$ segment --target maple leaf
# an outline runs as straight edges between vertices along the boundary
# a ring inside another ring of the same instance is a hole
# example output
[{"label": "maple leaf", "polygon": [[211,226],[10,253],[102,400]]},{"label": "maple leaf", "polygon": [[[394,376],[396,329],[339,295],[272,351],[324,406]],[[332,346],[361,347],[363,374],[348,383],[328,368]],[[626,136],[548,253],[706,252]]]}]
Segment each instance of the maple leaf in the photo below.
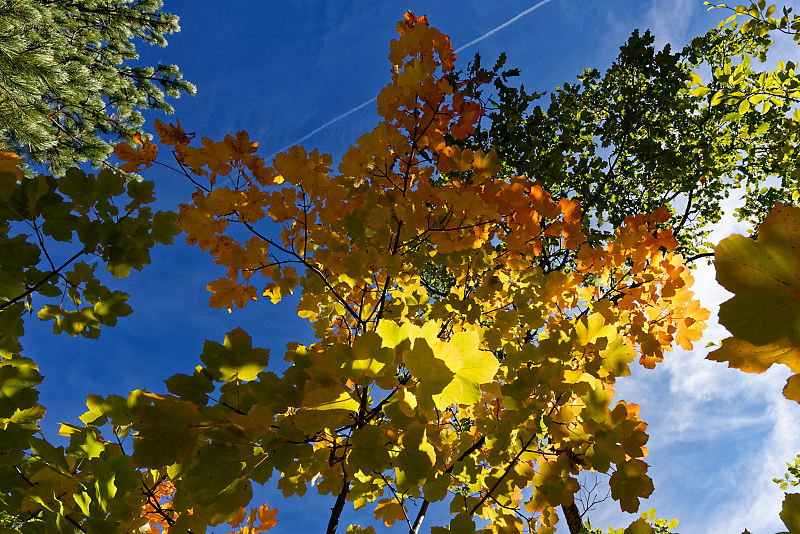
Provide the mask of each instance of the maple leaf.
[{"label": "maple leaf", "polygon": [[[277,508],[270,509],[268,504],[266,503],[260,507],[251,509],[249,516],[245,507],[240,507],[233,518],[227,522],[231,527],[239,529],[229,534],[256,534],[260,532],[265,532],[273,528],[277,523]],[[246,525],[242,525],[246,518]]]},{"label": "maple leaf", "polygon": [[177,125],[166,124],[157,118],[154,123],[154,128],[159,137],[162,144],[170,146],[188,144],[194,138],[195,134],[187,134],[183,129],[179,121],[176,120]]},{"label": "maple leaf", "polygon": [[715,249],[715,265],[717,272],[717,279],[723,287],[735,295],[720,306],[719,320],[735,337],[760,345],[786,338],[792,343],[800,345],[800,256],[794,252],[800,245],[800,208],[786,206],[778,204],[770,213],[758,229],[758,241],[735,235],[721,241]]},{"label": "maple leaf", "polygon": [[261,524],[258,528],[259,531],[267,531],[274,527],[278,522],[277,516],[278,510],[277,508],[270,509],[268,505],[266,504],[260,507],[257,512],[257,516]]},{"label": "maple leaf", "polygon": [[646,463],[637,459],[631,459],[617,466],[617,470],[612,475],[610,480],[611,494],[613,498],[620,501],[620,505],[622,510],[630,513],[638,511],[640,499],[648,497],[655,490],[651,478],[646,474],[648,467]]},{"label": "maple leaf", "polygon": [[391,527],[397,520],[401,520],[406,517],[406,513],[404,507],[394,499],[383,499],[377,502],[374,512],[375,520],[381,520],[387,527]]},{"label": "maple leaf", "polygon": [[127,172],[138,172],[143,165],[145,169],[150,168],[157,157],[158,145],[152,144],[149,138],[142,138],[141,133],[136,133],[133,138],[134,143],[141,148],[135,149],[124,141],[117,144],[114,150],[115,155],[121,160],[127,162],[120,166],[120,169]]},{"label": "maple leaf", "polygon": [[[793,372],[800,373],[800,260],[794,252],[800,245],[800,208],[778,204],[769,214],[759,228],[758,241],[735,235],[722,241],[715,249],[715,263],[718,281],[735,295],[720,306],[720,321],[734,336],[723,341],[721,348],[708,355],[708,359],[728,362],[729,366],[748,372],[763,372],[774,363],[786,364]],[[800,390],[798,374],[794,374],[783,391],[786,397],[800,402]]]},{"label": "maple leaf", "polygon": [[254,153],[258,146],[258,142],[254,142],[250,141],[249,134],[245,131],[238,131],[234,137],[226,135],[224,142],[227,146],[228,151],[232,159],[241,162]]},{"label": "maple leaf", "polygon": [[224,308],[231,312],[236,307],[242,308],[251,300],[257,300],[257,293],[255,287],[239,284],[227,278],[222,278],[207,284],[206,289],[213,293],[209,300],[209,306],[216,308]]},{"label": "maple leaf", "polygon": [[0,173],[5,172],[10,173],[16,177],[17,181],[22,180],[24,176],[24,173],[20,167],[23,162],[15,153],[0,150]]},{"label": "maple leaf", "polygon": [[219,142],[215,142],[210,138],[202,136],[201,141],[204,147],[198,150],[204,155],[204,163],[211,171],[210,179],[213,183],[218,175],[228,176],[232,169],[231,165],[232,157],[230,150],[231,145],[225,141]]}]

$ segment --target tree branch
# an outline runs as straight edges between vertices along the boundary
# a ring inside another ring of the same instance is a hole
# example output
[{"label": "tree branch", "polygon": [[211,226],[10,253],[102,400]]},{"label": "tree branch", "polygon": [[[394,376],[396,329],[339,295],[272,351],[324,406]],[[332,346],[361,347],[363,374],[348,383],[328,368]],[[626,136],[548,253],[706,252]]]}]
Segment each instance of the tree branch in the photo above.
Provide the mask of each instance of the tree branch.
[{"label": "tree branch", "polygon": [[571,534],[580,534],[582,527],[582,522],[580,514],[576,504],[573,499],[568,506],[561,505],[561,507]]},{"label": "tree branch", "polygon": [[340,516],[344,506],[346,497],[349,490],[349,482],[345,476],[342,489],[338,496],[334,505],[331,511],[331,513],[327,527],[326,534],[335,534],[338,526]]},{"label": "tree branch", "polygon": [[427,499],[423,501],[415,520],[410,530],[410,534],[418,534],[419,529],[424,519],[430,503]]},{"label": "tree branch", "polygon": [[473,515],[477,510],[489,497],[492,493],[497,488],[517,462],[523,453],[527,452],[528,446],[537,438],[537,433],[534,433],[527,442],[525,442],[520,450],[509,463],[502,475],[484,495],[476,505],[470,510],[470,515]]},{"label": "tree branch", "polygon": [[87,253],[85,250],[81,250],[72,256],[56,269],[52,271],[38,282],[32,286],[28,287],[25,291],[16,297],[0,305],[0,311],[6,308],[30,295],[49,280],[55,276],[59,275],[62,270],[71,264],[74,260]]},{"label": "tree branch", "polygon": [[684,263],[688,263],[705,257],[712,257],[716,254],[713,252],[710,252],[706,253],[700,253],[690,257],[684,260]]}]

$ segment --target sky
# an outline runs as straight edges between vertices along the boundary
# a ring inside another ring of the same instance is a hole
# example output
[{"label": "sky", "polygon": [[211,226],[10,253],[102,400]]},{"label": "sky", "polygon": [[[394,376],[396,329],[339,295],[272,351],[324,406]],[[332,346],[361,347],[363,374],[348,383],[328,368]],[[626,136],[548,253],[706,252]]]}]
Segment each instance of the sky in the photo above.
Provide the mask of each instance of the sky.
[{"label": "sky", "polygon": [[[181,15],[182,32],[170,38],[167,48],[140,48],[142,63],[178,63],[186,78],[198,85],[197,95],[175,101],[176,115],[187,130],[216,139],[246,129],[265,157],[302,139],[306,149],[319,148],[337,158],[378,120],[374,103],[348,113],[373,98],[389,79],[388,42],[396,36],[395,25],[407,9],[427,15],[432,24],[449,35],[456,49],[483,36],[529,9],[528,13],[458,53],[457,69],[478,51],[489,64],[504,50],[508,56],[507,67],[519,67],[527,89],[546,92],[572,79],[585,67],[606,68],[634,28],[652,28],[658,43],[679,46],[717,23],[723,13],[709,12],[696,0],[498,0],[345,2],[240,0],[225,2],[166,0],[165,10]],[[788,372],[775,368],[762,375],[747,375],[703,359],[710,349],[704,346],[728,335],[714,320],[718,304],[731,296],[715,283],[713,269],[700,266],[696,273],[696,291],[713,316],[705,338],[694,351],[677,350],[654,371],[639,370],[618,382],[618,397],[642,405],[642,418],[649,423],[649,463],[656,490],[641,509],[656,508],[662,517],[680,519],[680,533],[731,532],[774,533],[782,528],[778,515],[783,493],[770,480],[784,473],[784,463],[800,451],[800,406],[780,396]],[[280,362],[286,342],[312,340],[308,324],[294,317],[292,300],[275,307],[262,300],[232,314],[209,308],[205,284],[221,275],[206,253],[177,239],[176,245],[154,249],[152,265],[115,286],[130,294],[134,313],[93,341],[52,336],[49,325],[27,322],[24,353],[38,362],[45,377],[40,400],[49,409],[44,431],[53,438],[59,422],[76,422],[88,393],[124,395],[136,387],[164,392],[163,379],[179,372],[190,372],[198,362],[204,339],[221,341],[225,333],[240,325],[252,335],[256,346],[272,349],[272,361]],[[273,490],[275,478],[260,495],[279,509],[277,532],[324,531],[332,496],[285,500]],[[161,209],[172,209],[192,192],[176,175],[152,173]],[[610,498],[588,514],[595,526],[626,526],[631,520]],[[713,234],[717,241],[740,229],[728,215]],[[778,50],[790,60],[798,57],[797,45],[780,44]],[[446,507],[433,505],[429,527],[446,516]],[[321,126],[344,114],[341,119],[320,130]],[[164,116],[149,113],[150,121]]]}]

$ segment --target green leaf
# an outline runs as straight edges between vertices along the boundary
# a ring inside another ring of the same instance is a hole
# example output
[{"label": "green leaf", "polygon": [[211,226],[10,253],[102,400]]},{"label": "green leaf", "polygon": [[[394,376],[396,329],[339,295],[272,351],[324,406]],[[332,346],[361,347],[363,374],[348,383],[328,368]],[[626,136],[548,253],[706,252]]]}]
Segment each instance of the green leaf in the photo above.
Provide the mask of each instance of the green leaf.
[{"label": "green leaf", "polygon": [[445,389],[453,382],[455,374],[445,363],[442,359],[436,356],[424,338],[414,340],[413,348],[404,355],[404,363],[413,376],[417,378],[416,393],[417,398],[424,407],[431,408],[433,403],[439,404],[443,407],[459,399],[454,398],[452,391],[445,393]]},{"label": "green leaf", "polygon": [[395,368],[395,351],[390,348],[383,346],[384,342],[379,334],[375,332],[366,332],[355,339],[351,348],[345,345],[337,345],[346,349],[340,364],[342,376],[357,382],[366,377],[374,378],[389,373],[393,375]]},{"label": "green leaf", "polygon": [[312,387],[304,396],[302,407],[312,410],[344,410],[350,412],[359,410],[360,403],[342,386],[338,387],[331,386],[326,388]]},{"label": "green leaf", "polygon": [[149,399],[153,403],[139,404],[132,408],[133,414],[141,418],[141,427],[137,437],[134,441],[133,460],[138,466],[155,468],[169,465],[186,460],[194,449],[199,438],[200,432],[201,413],[195,404],[170,397],[143,392],[142,396],[144,400]]},{"label": "green leaf", "polygon": [[788,530],[788,534],[800,534],[800,494],[786,494],[784,499],[780,516],[781,519]]},{"label": "green leaf", "polygon": [[179,234],[180,230],[177,222],[178,214],[170,211],[159,211],[154,214],[152,221],[152,227],[151,234],[156,243],[169,244],[173,244],[173,238]]},{"label": "green leaf", "polygon": [[800,345],[800,244],[800,209],[779,204],[767,217],[760,227],[757,241],[738,235],[734,235],[722,241],[715,249],[715,263],[718,282],[735,295],[721,305],[719,313],[720,322],[737,338],[761,345],[785,339],[794,344]]},{"label": "green leaf", "polygon": [[651,534],[654,532],[651,526],[644,518],[640,517],[632,523],[624,530],[624,534]]},{"label": "green leaf", "polygon": [[402,450],[394,462],[396,474],[395,478],[398,490],[403,491],[413,487],[417,487],[432,475],[431,470],[436,460],[436,451],[428,440],[427,431],[423,426],[415,425],[406,429],[401,440]]},{"label": "green leaf", "polygon": [[41,383],[42,377],[36,365],[32,360],[18,356],[13,356],[12,358],[0,360],[0,418],[11,418],[17,410],[25,410],[35,406],[38,398],[38,392],[35,388]]},{"label": "green leaf", "polygon": [[373,425],[368,425],[355,431],[352,436],[352,448],[349,453],[347,461],[351,467],[348,471],[354,473],[359,470],[365,474],[369,474],[373,472],[382,472],[388,467],[390,460],[387,448],[388,438],[383,430],[377,426]]},{"label": "green leaf", "polygon": [[605,319],[601,313],[593,313],[587,317],[581,319],[575,327],[578,343],[583,346],[596,342],[598,338],[610,336],[616,332],[612,325],[605,325]]},{"label": "green leaf", "polygon": [[177,374],[164,381],[169,392],[183,399],[201,406],[205,406],[208,401],[208,394],[215,390],[214,385],[208,374],[204,369],[200,368],[193,375]]},{"label": "green leaf", "polygon": [[235,380],[250,381],[256,379],[259,373],[267,367],[270,350],[252,347],[252,339],[242,328],[237,328],[227,333],[222,344],[207,340],[204,345],[203,352],[200,357],[214,380],[228,382]]}]

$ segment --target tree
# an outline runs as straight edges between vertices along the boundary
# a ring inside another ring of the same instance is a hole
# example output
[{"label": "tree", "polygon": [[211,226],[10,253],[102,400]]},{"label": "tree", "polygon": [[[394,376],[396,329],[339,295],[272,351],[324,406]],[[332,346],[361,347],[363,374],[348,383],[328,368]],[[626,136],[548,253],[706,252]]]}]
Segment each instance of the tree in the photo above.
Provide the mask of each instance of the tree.
[{"label": "tree", "polygon": [[137,57],[134,39],[138,38],[147,44],[166,45],[165,35],[179,30],[178,17],[161,11],[162,0],[95,0],[91,1],[5,0],[0,5],[0,34],[3,43],[0,60],[0,150],[15,152],[32,164],[43,165],[58,176],[71,166],[86,160],[100,163],[109,155],[115,142],[121,138],[129,142],[144,123],[140,110],[153,109],[172,112],[172,107],[164,96],[178,97],[183,92],[195,94],[195,86],[184,80],[176,65],[140,66],[131,64]]},{"label": "tree", "polygon": [[[151,183],[128,182],[112,169],[90,176],[75,170],[62,179],[23,177],[15,159],[7,156],[0,173],[8,238],[3,243],[24,248],[23,260],[2,269],[11,281],[4,290],[0,411],[0,509],[20,531],[141,531],[149,526],[197,532],[226,521],[245,532],[270,529],[277,517],[266,505],[249,510],[253,485],[281,472],[278,486],[285,496],[303,496],[311,485],[334,500],[327,531],[335,532],[345,504],[366,509],[388,526],[401,522],[417,533],[432,503],[448,501],[452,521],[431,531],[552,532],[561,506],[572,532],[579,473],[590,469],[609,474],[610,493],[625,511],[635,511],[653,489],[645,464],[647,433],[635,404],[613,401],[615,379],[627,375],[634,360],[651,369],[677,344],[688,349],[700,336],[708,314],[691,295],[691,273],[675,250],[681,246],[669,227],[670,209],[631,213],[609,228],[582,213],[583,206],[566,191],[552,194],[532,177],[513,174],[497,153],[467,146],[483,111],[473,96],[486,78],[457,74],[449,38],[408,12],[391,46],[392,78],[377,99],[382,122],[347,152],[335,173],[329,156],[294,147],[267,166],[244,131],[218,142],[203,136],[199,148],[180,126],[156,122],[159,146],[139,135],[137,149],[123,142],[115,149],[125,171],[147,170],[171,146],[180,172],[195,190],[176,218],[188,242],[207,250],[227,275],[208,284],[211,306],[232,311],[260,299],[276,303],[298,291],[298,314],[311,322],[317,339],[308,346],[291,343],[284,354],[289,366],[280,376],[267,370],[270,354],[241,329],[231,330],[221,342],[207,340],[196,369],[166,379],[168,395],[136,390],[127,396],[89,397],[80,425],[63,425],[71,445],[57,449],[35,434],[45,409],[36,403],[39,375],[34,362],[19,355],[24,310],[45,305],[39,315],[70,335],[94,335],[126,312],[124,297],[103,286],[87,263],[65,270],[77,257],[95,252],[115,277],[146,265],[148,248],[177,234],[174,216],[149,211]],[[74,232],[81,243],[75,257],[60,267],[44,253],[44,237],[68,240]],[[649,516],[631,524],[629,533],[671,528]],[[70,311],[54,303],[64,292],[78,309]],[[128,194],[124,211],[108,198]],[[371,532],[371,527],[349,526],[348,533]]]},{"label": "tree", "polygon": [[796,19],[787,8],[781,18],[774,18],[775,7],[763,3],[737,7],[730,18],[673,54],[669,45],[657,52],[651,32],[634,32],[611,67],[602,75],[597,69],[585,69],[575,83],[566,83],[551,94],[549,104],[533,105],[544,96],[510,84],[518,69],[502,70],[507,58],[502,55],[491,70],[482,66],[478,56],[468,70],[473,79],[493,81],[494,89],[488,92],[482,83],[464,89],[479,100],[487,112],[478,130],[459,144],[497,153],[504,175],[534,175],[554,199],[570,197],[580,200],[590,238],[603,239],[628,216],[670,206],[670,224],[680,244],[677,250],[690,260],[710,255],[713,245],[706,240],[710,225],[719,221],[722,201],[744,188],[744,206],[737,211],[738,218],[756,226],[777,202],[793,203],[798,200],[800,170],[796,150],[800,115],[795,112],[800,96],[800,83],[794,62],[781,62],[771,70],[758,65],[768,57],[777,32],[797,36]]},{"label": "tree", "polygon": [[[401,520],[416,532],[429,506],[454,492],[452,530],[474,530],[475,515],[490,521],[491,530],[512,531],[528,527],[551,532],[557,506],[570,506],[578,484],[574,475],[587,468],[611,472],[611,495],[632,512],[653,489],[644,464],[646,435],[635,404],[611,403],[615,378],[626,375],[638,351],[642,365],[653,367],[676,342],[688,348],[699,336],[707,314],[691,296],[689,271],[671,251],[677,244],[668,231],[656,229],[669,214],[664,210],[628,218],[611,241],[586,244],[577,201],[555,201],[532,179],[498,177],[495,156],[447,144],[445,137],[463,138],[472,131],[481,109],[460,92],[448,38],[408,13],[390,50],[396,72],[377,100],[383,121],[344,156],[337,175],[330,172],[331,158],[296,147],[276,157],[274,168],[266,168],[245,132],[218,142],[203,137],[202,148],[193,148],[180,128],[157,124],[162,144],[172,145],[185,176],[197,186],[191,202],[182,205],[178,221],[189,242],[208,250],[228,275],[209,284],[211,305],[231,311],[263,296],[276,303],[297,289],[301,294],[297,312],[311,321],[318,340],[310,346],[289,345],[286,357],[291,366],[280,378],[267,370],[268,351],[252,347],[251,337],[237,328],[220,343],[207,340],[197,371],[168,379],[169,396],[135,392],[128,398],[91,399],[78,442],[102,425],[136,430],[131,459],[138,466],[170,475],[176,490],[166,519],[178,531],[227,520],[250,501],[250,481],[262,483],[277,469],[284,495],[303,495],[311,483],[336,499],[327,531],[334,532],[346,501],[372,510],[387,526]],[[565,270],[539,268],[537,258],[547,250],[578,249],[576,267]],[[425,269],[443,270],[451,283],[446,294],[430,295],[421,282]],[[151,159],[143,149],[130,156],[129,165],[146,165]],[[533,497],[525,498],[520,490],[533,485]],[[278,225],[271,231],[264,218]]]}]

